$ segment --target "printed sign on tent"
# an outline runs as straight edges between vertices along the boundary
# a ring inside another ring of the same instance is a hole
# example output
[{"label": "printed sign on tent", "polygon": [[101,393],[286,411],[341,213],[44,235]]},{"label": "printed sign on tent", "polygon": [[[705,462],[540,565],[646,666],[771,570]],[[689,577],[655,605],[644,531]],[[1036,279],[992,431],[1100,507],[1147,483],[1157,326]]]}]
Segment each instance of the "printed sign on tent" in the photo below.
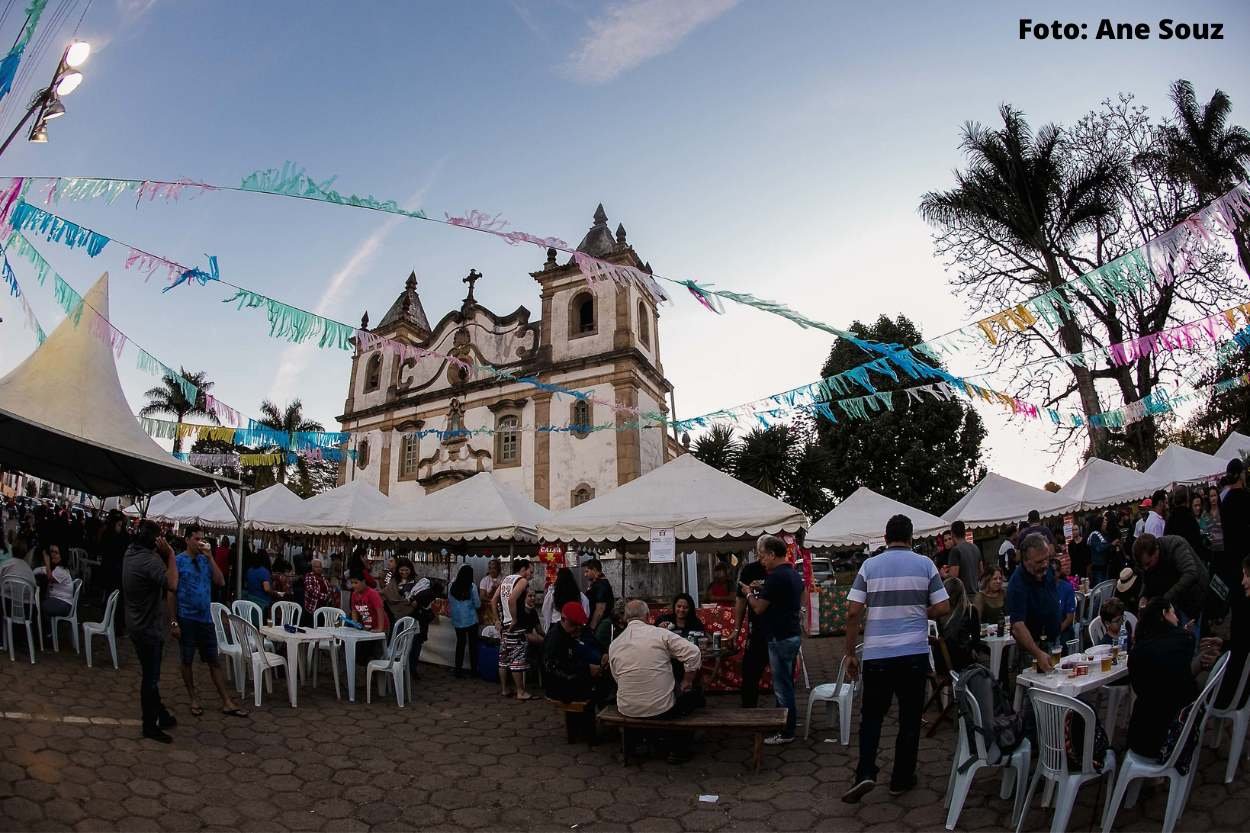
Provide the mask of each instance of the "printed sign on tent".
[{"label": "printed sign on tent", "polygon": [[668,528],[666,529],[653,529],[650,533],[649,563],[655,564],[664,563],[676,563],[676,542],[674,529]]},{"label": "printed sign on tent", "polygon": [[1073,538],[1074,528],[1074,516],[1070,514],[1064,516],[1063,521],[1063,530],[1065,541],[1071,542]]}]

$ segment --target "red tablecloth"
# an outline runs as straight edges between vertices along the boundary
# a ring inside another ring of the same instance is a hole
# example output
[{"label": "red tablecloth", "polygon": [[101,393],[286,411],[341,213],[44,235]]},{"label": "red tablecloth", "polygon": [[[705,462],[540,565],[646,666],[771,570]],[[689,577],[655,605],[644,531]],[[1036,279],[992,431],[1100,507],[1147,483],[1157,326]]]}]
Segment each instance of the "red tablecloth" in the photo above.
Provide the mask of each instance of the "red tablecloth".
[{"label": "red tablecloth", "polygon": [[[742,680],[741,660],[746,640],[745,631],[739,638],[735,653],[722,656],[718,671],[715,660],[709,659],[704,661],[703,686],[706,692],[733,692],[741,690]],[[703,605],[698,610],[698,615],[708,634],[722,633],[722,646],[728,646],[728,636],[734,628],[734,608],[722,605]],[[771,691],[771,671],[766,665],[761,680],[761,691]],[[653,607],[648,618],[653,625],[657,618],[669,612],[668,607]]]}]

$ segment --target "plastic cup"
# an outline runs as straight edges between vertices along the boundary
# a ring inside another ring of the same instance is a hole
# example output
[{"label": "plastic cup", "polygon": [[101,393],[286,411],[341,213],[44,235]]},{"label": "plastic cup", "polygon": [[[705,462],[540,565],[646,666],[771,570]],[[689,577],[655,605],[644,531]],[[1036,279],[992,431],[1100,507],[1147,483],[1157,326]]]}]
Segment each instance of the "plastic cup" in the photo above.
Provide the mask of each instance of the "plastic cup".
[{"label": "plastic cup", "polygon": [[1101,663],[1101,671],[1105,673],[1111,672],[1113,664],[1112,656],[1108,655],[1102,658]]}]

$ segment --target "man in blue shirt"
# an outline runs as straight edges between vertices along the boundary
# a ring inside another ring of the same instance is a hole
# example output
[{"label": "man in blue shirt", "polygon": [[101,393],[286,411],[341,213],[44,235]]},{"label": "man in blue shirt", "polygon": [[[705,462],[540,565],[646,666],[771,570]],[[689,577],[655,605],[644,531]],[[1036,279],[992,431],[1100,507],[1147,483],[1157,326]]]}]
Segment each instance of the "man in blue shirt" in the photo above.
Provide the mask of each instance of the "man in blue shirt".
[{"label": "man in blue shirt", "polygon": [[756,546],[757,559],[767,572],[763,586],[753,591],[744,584],[739,588],[748,593],[747,604],[764,622],[769,637],[768,652],[776,703],[780,707],[787,709],[787,720],[782,732],[764,740],[769,745],[787,744],[794,741],[797,713],[794,684],[794,671],[801,643],[801,610],[803,582],[787,559],[787,544],[781,539],[771,534],[759,537]]},{"label": "man in blue shirt", "polygon": [[876,761],[883,720],[893,699],[898,698],[898,733],[889,793],[899,796],[917,785],[916,769],[926,678],[929,671],[928,622],[949,612],[949,598],[932,560],[911,550],[913,525],[906,515],[896,515],[888,521],[885,532],[887,549],[863,562],[848,594],[845,658],[848,680],[855,681],[861,674],[856,649],[863,620],[863,687],[859,749],[860,755],[853,786],[841,797],[845,803],[856,803],[874,787],[878,771]]},{"label": "man in blue shirt", "polygon": [[228,716],[247,717],[247,712],[239,708],[229,694],[220,665],[216,635],[211,613],[211,595],[213,586],[222,587],[225,581],[210,552],[200,527],[192,524],[185,531],[186,549],[175,558],[178,575],[177,591],[170,593],[169,607],[177,613],[171,624],[171,634],[181,642],[182,675],[191,703],[190,711],[193,716],[202,715],[204,711],[198,700],[194,682],[193,661],[197,648],[203,661],[209,668],[211,678],[222,700],[222,712]]},{"label": "man in blue shirt", "polygon": [[1023,538],[1020,547],[1020,568],[1013,573],[1006,590],[1006,610],[1011,619],[1011,633],[1022,658],[1031,655],[1036,659],[1039,671],[1047,672],[1053,669],[1046,646],[1059,638],[1061,631],[1061,606],[1055,576],[1048,566],[1052,549],[1046,538],[1037,532]]}]

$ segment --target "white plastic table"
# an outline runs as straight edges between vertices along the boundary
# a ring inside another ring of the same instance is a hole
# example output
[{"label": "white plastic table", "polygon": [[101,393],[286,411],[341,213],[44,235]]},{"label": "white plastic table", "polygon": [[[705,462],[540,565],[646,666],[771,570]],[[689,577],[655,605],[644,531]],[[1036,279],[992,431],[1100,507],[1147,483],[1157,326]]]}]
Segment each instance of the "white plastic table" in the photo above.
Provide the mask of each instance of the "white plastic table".
[{"label": "white plastic table", "polygon": [[357,629],[345,626],[341,626],[330,629],[329,634],[343,643],[345,647],[346,679],[349,701],[355,703],[356,670],[355,661],[357,644],[366,641],[379,640],[386,641],[386,633]]},{"label": "white plastic table", "polygon": [[292,708],[297,707],[300,658],[300,646],[334,638],[334,634],[329,629],[319,628],[303,628],[302,632],[290,633],[280,626],[264,626],[259,630],[264,637],[276,643],[280,642],[285,643],[287,659],[286,667],[289,701]]},{"label": "white plastic table", "polygon": [[990,652],[989,667],[992,675],[997,679],[1001,672],[1001,664],[1005,648],[1014,645],[1014,639],[1010,635],[984,636],[982,640],[988,647]]},{"label": "white plastic table", "polygon": [[[1067,670],[1057,670],[1041,675],[1032,668],[1023,672],[1016,676],[1016,691],[1013,705],[1018,713],[1022,705],[1025,687],[1035,687],[1076,698],[1128,676],[1127,656],[1121,653],[1116,664],[1107,672],[1101,671],[1101,655],[1096,655],[1090,663],[1089,674],[1074,678],[1069,677]],[[1110,731],[1114,725],[1114,716],[1111,710],[1117,699],[1108,698],[1108,713],[1104,723]]]}]

